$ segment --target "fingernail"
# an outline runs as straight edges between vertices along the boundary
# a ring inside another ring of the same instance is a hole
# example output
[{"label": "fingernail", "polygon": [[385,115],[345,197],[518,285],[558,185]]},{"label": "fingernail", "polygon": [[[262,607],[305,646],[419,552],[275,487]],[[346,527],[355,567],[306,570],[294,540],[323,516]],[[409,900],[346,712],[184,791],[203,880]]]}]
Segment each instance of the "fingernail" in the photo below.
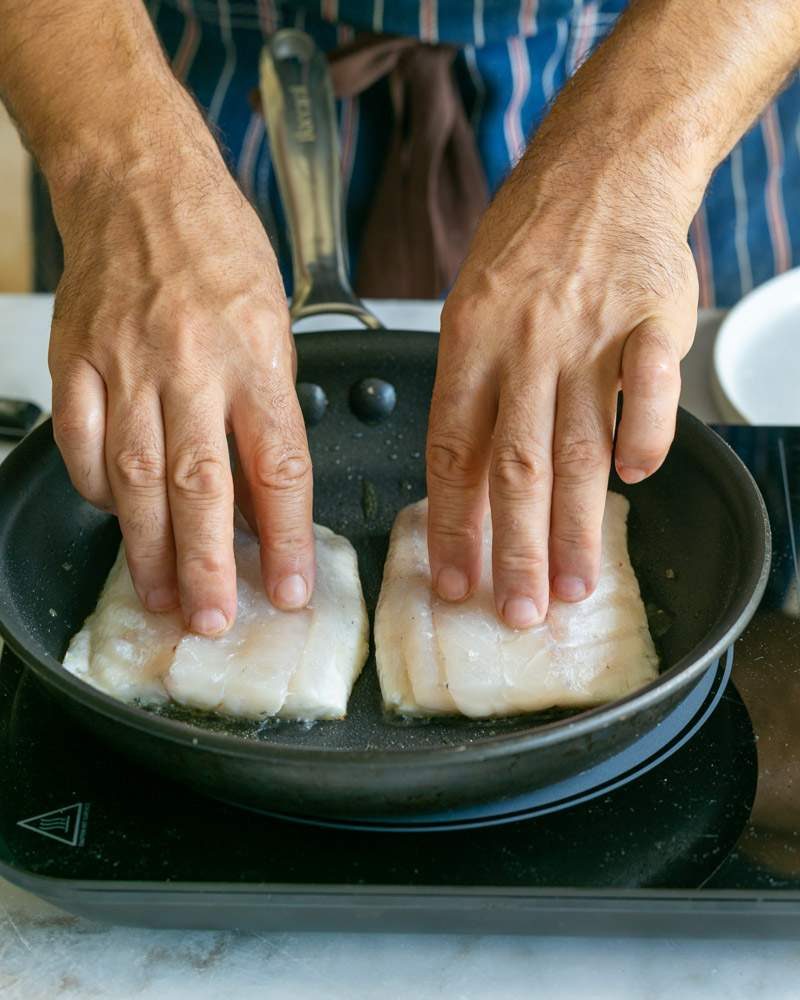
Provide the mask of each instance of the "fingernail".
[{"label": "fingernail", "polygon": [[620,464],[617,464],[617,470],[621,478],[627,483],[632,485],[640,482],[645,479],[647,475],[646,471],[638,468],[634,468]]},{"label": "fingernail", "polygon": [[300,609],[306,606],[308,599],[308,588],[305,580],[300,574],[294,574],[282,579],[275,589],[276,602],[283,608],[291,610]]},{"label": "fingernail", "polygon": [[146,607],[153,612],[162,612],[176,608],[179,604],[179,597],[177,592],[174,588],[168,587],[156,588],[148,592],[146,596]]},{"label": "fingernail", "polygon": [[437,579],[437,591],[440,597],[449,601],[458,601],[466,597],[469,589],[469,583],[466,575],[460,570],[454,567],[446,567],[439,571]]},{"label": "fingernail", "polygon": [[528,628],[537,623],[539,617],[536,605],[529,597],[514,597],[507,599],[503,607],[503,618],[510,627],[516,629]]},{"label": "fingernail", "polygon": [[587,593],[587,587],[584,581],[578,577],[566,575],[558,575],[553,582],[553,590],[557,597],[566,601],[578,601],[585,597]]},{"label": "fingernail", "polygon": [[226,630],[228,623],[226,617],[223,612],[217,609],[204,609],[194,613],[191,617],[190,622],[190,627],[192,631],[198,634],[206,636],[214,636],[218,635]]}]

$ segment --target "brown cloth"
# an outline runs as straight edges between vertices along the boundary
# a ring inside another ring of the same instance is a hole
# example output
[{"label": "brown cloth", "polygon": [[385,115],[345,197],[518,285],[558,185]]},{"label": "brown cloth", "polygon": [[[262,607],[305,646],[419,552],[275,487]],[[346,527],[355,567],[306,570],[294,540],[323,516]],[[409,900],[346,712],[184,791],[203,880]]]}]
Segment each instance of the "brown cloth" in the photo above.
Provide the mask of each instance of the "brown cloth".
[{"label": "brown cloth", "polygon": [[474,136],[451,68],[457,51],[453,46],[425,44],[415,39],[381,35],[363,34],[328,55],[336,96],[347,98],[359,94],[387,75],[394,112],[394,132],[361,241],[356,287],[359,294],[366,297],[437,298],[449,289],[467,252],[468,245],[488,200],[488,187]]}]

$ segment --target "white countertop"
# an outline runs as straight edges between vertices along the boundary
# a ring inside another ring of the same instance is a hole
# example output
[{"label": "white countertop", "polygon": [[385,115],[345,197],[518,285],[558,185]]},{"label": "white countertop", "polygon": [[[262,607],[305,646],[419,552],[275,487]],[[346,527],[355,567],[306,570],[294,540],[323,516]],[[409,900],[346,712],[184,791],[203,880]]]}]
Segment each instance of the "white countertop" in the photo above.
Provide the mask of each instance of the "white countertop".
[{"label": "white countertop", "polygon": [[[416,1000],[485,998],[580,997],[584,1000],[691,997],[751,1000],[755,995],[775,1000],[800,996],[800,949],[794,942],[763,942],[453,936],[297,934],[156,931],[102,926],[69,916],[0,879],[0,996],[5,1000],[60,1000],[64,998],[140,998],[144,1000],[204,1000],[225,994],[237,1000],[257,998],[389,998],[414,996]],[[49,399],[46,348],[52,299],[45,296],[0,296],[0,395],[30,398],[47,408]],[[696,345],[684,364],[683,404],[705,420],[719,419],[707,391],[711,343],[719,316],[702,316]],[[376,308],[388,326],[431,328],[437,317],[437,306],[384,304]]]}]

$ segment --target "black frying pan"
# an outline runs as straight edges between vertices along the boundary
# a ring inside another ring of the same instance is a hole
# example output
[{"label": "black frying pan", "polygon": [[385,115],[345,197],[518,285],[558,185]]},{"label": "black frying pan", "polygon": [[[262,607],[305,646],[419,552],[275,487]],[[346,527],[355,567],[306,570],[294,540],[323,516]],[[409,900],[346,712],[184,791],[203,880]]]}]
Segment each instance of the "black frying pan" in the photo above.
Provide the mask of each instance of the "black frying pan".
[{"label": "black frying pan", "polygon": [[[73,716],[116,748],[157,771],[213,796],[249,807],[317,817],[407,816],[502,798],[573,775],[623,749],[667,715],[746,626],[766,585],[770,540],[767,513],[756,486],[743,464],[716,434],[685,412],[680,412],[675,444],[663,468],[649,480],[630,489],[612,476],[611,486],[631,498],[630,548],[645,600],[660,609],[668,626],[657,641],[663,669],[657,680],[618,703],[568,717],[536,716],[485,722],[458,719],[409,724],[384,716],[372,657],[355,687],[347,720],[313,725],[271,721],[261,727],[174,711],[157,714],[115,701],[64,671],[60,661],[70,638],[94,606],[120,541],[116,520],[91,508],[72,490],[48,423],[29,436],[0,469],[0,629],[13,649]],[[436,335],[372,330],[305,334],[297,338],[298,380],[322,386],[330,402],[325,417],[309,431],[316,483],[315,518],[354,542],[369,610],[375,610],[391,522],[400,507],[424,495],[425,419],[436,369]],[[326,142],[327,115],[313,113],[325,82],[324,66],[299,33],[281,33],[273,43],[274,63],[265,73],[271,101],[270,126],[276,161],[285,164],[293,134],[317,152],[303,167],[308,201],[283,191],[293,222],[300,209],[329,226],[294,232],[298,279],[295,312],[323,311],[326,296],[338,300],[338,311],[362,312],[347,283],[338,240],[338,190],[329,164],[320,166],[319,152]],[[367,376],[385,379],[397,388],[397,409],[382,423],[366,425],[350,410],[350,387]],[[293,93],[294,106],[282,107],[280,96]]]}]

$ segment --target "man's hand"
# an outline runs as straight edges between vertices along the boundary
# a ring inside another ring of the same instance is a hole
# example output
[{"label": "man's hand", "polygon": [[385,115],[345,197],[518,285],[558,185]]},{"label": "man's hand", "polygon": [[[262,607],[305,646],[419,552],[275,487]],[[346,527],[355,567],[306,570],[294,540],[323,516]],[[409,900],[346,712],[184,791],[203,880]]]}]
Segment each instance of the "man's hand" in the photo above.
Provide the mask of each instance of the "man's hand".
[{"label": "man's hand", "polygon": [[248,510],[259,532],[265,590],[274,604],[285,609],[304,607],[314,584],[311,469],[304,427],[294,388],[294,353],[281,278],[265,232],[233,180],[196,106],[171,74],[142,4],[128,0],[31,0],[26,5],[0,0],[0,90],[47,179],[65,252],[65,272],[57,292],[50,353],[55,436],[75,486],[89,501],[118,513],[135,586],[145,606],[156,612],[180,605],[191,628],[209,636],[226,630],[236,614],[236,581],[233,554],[233,488],[226,433],[233,432]]},{"label": "man's hand", "polygon": [[114,182],[98,176],[56,195],[55,208],[65,247],[65,272],[57,292],[50,350],[55,436],[75,486],[90,502],[118,513],[134,584],[144,604],[155,612],[182,605],[187,622],[200,634],[220,633],[235,619],[236,583],[232,545],[233,489],[226,434],[232,430],[260,535],[265,587],[272,601],[281,608],[304,607],[313,585],[313,543],[311,531],[311,471],[303,422],[294,391],[293,350],[286,303],[276,262],[262,227],[222,165],[179,157],[169,171],[131,168]]},{"label": "man's hand", "polygon": [[616,444],[616,466],[624,481],[637,483],[661,466],[672,439],[680,387],[679,362],[691,344],[696,321],[697,277],[683,227],[671,204],[656,204],[644,177],[624,188],[603,177],[601,165],[587,163],[553,172],[540,163],[536,181],[520,176],[507,184],[487,213],[443,314],[439,367],[428,441],[431,565],[440,595],[451,600],[463,597],[479,579],[481,531],[488,491],[494,532],[493,573],[497,609],[509,625],[523,628],[540,621],[547,611],[550,588],[562,600],[577,601],[591,593],[599,576],[600,534],[614,433],[617,394],[621,384],[625,406]]},{"label": "man's hand", "polygon": [[635,0],[616,30],[567,87],[484,218],[443,312],[439,361],[428,438],[429,545],[433,584],[442,598],[460,601],[475,587],[480,575],[480,535],[488,502],[494,526],[493,575],[497,611],[511,627],[524,628],[543,620],[551,593],[566,601],[579,601],[593,591],[599,575],[600,533],[614,438],[617,393],[623,389],[623,413],[616,437],[615,460],[621,479],[633,485],[653,473],[664,460],[673,437],[680,386],[679,362],[691,345],[696,322],[697,276],[685,235],[712,170],[778,86],[800,54],[800,21],[795,0]]}]

